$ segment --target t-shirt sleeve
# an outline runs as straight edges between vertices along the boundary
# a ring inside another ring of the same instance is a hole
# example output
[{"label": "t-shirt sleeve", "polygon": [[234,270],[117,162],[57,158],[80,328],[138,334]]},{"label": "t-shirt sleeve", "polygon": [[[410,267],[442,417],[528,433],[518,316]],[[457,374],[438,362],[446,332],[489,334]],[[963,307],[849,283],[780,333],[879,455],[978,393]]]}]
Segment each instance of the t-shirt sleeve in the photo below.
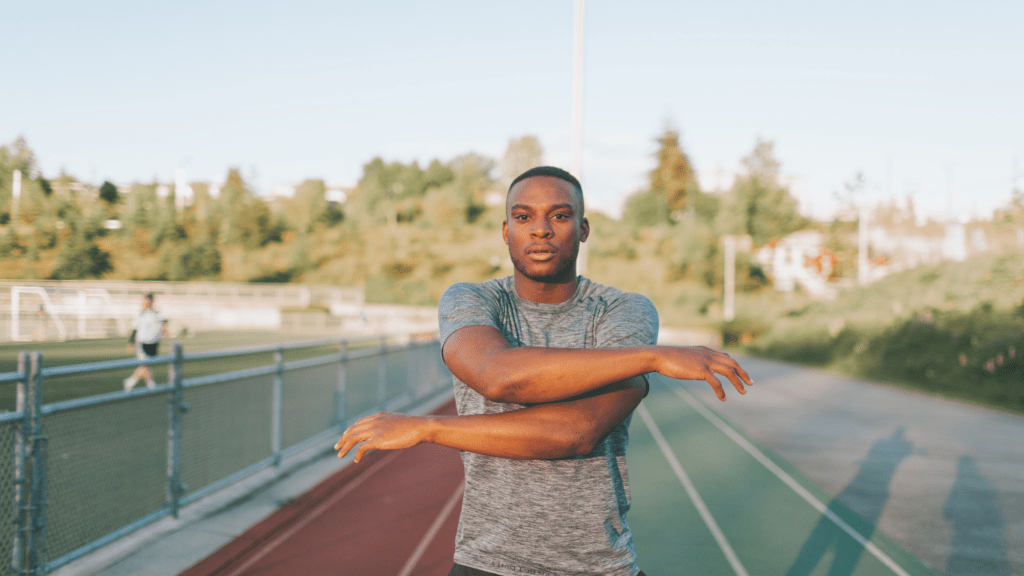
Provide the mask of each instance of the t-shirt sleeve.
[{"label": "t-shirt sleeve", "polygon": [[[657,310],[648,297],[634,293],[625,293],[622,297],[612,303],[597,328],[597,347],[606,348],[652,345],[657,343],[659,320]],[[642,396],[646,397],[650,389],[649,378],[643,374],[647,386]]]},{"label": "t-shirt sleeve", "polygon": [[624,293],[621,297],[612,302],[603,316],[597,329],[596,340],[596,347],[606,348],[651,345],[657,344],[659,323],[658,312],[649,298],[640,294],[632,293]]},{"label": "t-shirt sleeve", "polygon": [[477,284],[465,283],[457,283],[448,288],[442,296],[439,305],[439,329],[442,348],[447,338],[456,331],[464,327],[478,325],[492,326],[500,330],[497,315],[497,308],[494,298],[488,297],[486,290]]}]

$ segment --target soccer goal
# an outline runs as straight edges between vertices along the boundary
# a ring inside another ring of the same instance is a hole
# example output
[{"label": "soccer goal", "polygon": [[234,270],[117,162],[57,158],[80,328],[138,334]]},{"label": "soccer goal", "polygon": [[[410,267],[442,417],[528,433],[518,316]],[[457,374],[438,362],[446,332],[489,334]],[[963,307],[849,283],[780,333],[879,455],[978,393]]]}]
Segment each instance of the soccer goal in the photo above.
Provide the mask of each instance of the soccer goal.
[{"label": "soccer goal", "polygon": [[36,286],[11,286],[10,291],[10,317],[11,327],[10,336],[12,341],[22,341],[47,340],[50,327],[54,328],[60,340],[67,340],[67,330],[54,304],[44,288]]}]

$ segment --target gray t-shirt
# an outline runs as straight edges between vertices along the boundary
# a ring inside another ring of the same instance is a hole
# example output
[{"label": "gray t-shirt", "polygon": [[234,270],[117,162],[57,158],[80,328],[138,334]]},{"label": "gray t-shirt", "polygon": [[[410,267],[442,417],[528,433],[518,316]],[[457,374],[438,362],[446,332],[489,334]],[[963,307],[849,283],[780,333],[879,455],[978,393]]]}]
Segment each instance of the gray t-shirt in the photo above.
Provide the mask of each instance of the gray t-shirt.
[{"label": "gray t-shirt", "polygon": [[[634,576],[638,573],[631,533],[625,518],[631,503],[625,458],[630,418],[629,416],[588,455],[557,460],[513,460],[462,451],[466,487],[456,540],[455,561],[463,565],[503,575],[582,576],[601,575]],[[511,276],[478,284],[460,283],[449,287],[438,306],[441,341],[465,326],[484,325],[496,327],[512,346],[575,348],[621,347],[656,344],[658,328],[657,311],[647,297],[604,286],[580,277],[575,296],[565,303],[541,304],[519,298]],[[525,407],[519,404],[489,401],[455,377],[455,397],[460,415],[500,413]]]}]

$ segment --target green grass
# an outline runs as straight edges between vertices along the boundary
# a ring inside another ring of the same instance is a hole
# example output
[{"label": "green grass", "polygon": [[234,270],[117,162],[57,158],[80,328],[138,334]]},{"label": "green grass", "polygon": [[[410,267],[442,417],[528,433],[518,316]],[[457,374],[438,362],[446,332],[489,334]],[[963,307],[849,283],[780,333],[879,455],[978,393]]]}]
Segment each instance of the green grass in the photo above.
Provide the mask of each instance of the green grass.
[{"label": "green grass", "polygon": [[[17,371],[17,354],[21,351],[38,351],[42,353],[44,367],[51,367],[134,358],[128,353],[126,338],[109,339],[89,339],[55,342],[8,343],[0,345],[0,373]],[[159,350],[161,355],[172,353],[174,342],[182,342],[184,354],[215,350],[260,346],[315,339],[312,335],[253,330],[249,331],[215,331],[198,333],[184,338],[164,339]],[[57,377],[43,382],[43,403],[49,403],[107,393],[122,391],[122,380],[132,373],[131,369],[115,370]],[[273,364],[273,352],[232,357],[185,362],[183,377],[190,378]],[[321,346],[284,351],[284,361],[298,360],[338,352],[337,346]],[[0,410],[15,410],[16,384],[0,384]],[[155,380],[160,384],[168,381],[168,365],[157,365],[152,368]],[[377,344],[376,340],[354,341],[350,348],[358,348]]]},{"label": "green grass", "polygon": [[831,370],[841,373],[1024,414],[1024,254],[1019,252],[977,257],[967,262],[947,262],[899,273],[866,287],[848,291],[832,302],[795,301],[782,313],[748,314],[729,326],[733,334],[755,333],[754,340],[745,342],[747,353]]}]

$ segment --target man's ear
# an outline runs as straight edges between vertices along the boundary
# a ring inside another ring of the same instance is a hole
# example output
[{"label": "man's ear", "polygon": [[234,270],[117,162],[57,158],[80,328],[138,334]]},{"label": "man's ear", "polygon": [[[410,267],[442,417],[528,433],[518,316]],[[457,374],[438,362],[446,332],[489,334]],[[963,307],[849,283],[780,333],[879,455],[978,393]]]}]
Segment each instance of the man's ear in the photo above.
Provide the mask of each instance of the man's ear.
[{"label": "man's ear", "polygon": [[502,236],[504,242],[507,246],[509,242],[508,235],[508,223],[507,219],[503,220],[502,227]]},{"label": "man's ear", "polygon": [[587,218],[583,216],[580,226],[581,231],[580,236],[580,241],[585,243],[589,236],[590,230],[589,222]]}]

